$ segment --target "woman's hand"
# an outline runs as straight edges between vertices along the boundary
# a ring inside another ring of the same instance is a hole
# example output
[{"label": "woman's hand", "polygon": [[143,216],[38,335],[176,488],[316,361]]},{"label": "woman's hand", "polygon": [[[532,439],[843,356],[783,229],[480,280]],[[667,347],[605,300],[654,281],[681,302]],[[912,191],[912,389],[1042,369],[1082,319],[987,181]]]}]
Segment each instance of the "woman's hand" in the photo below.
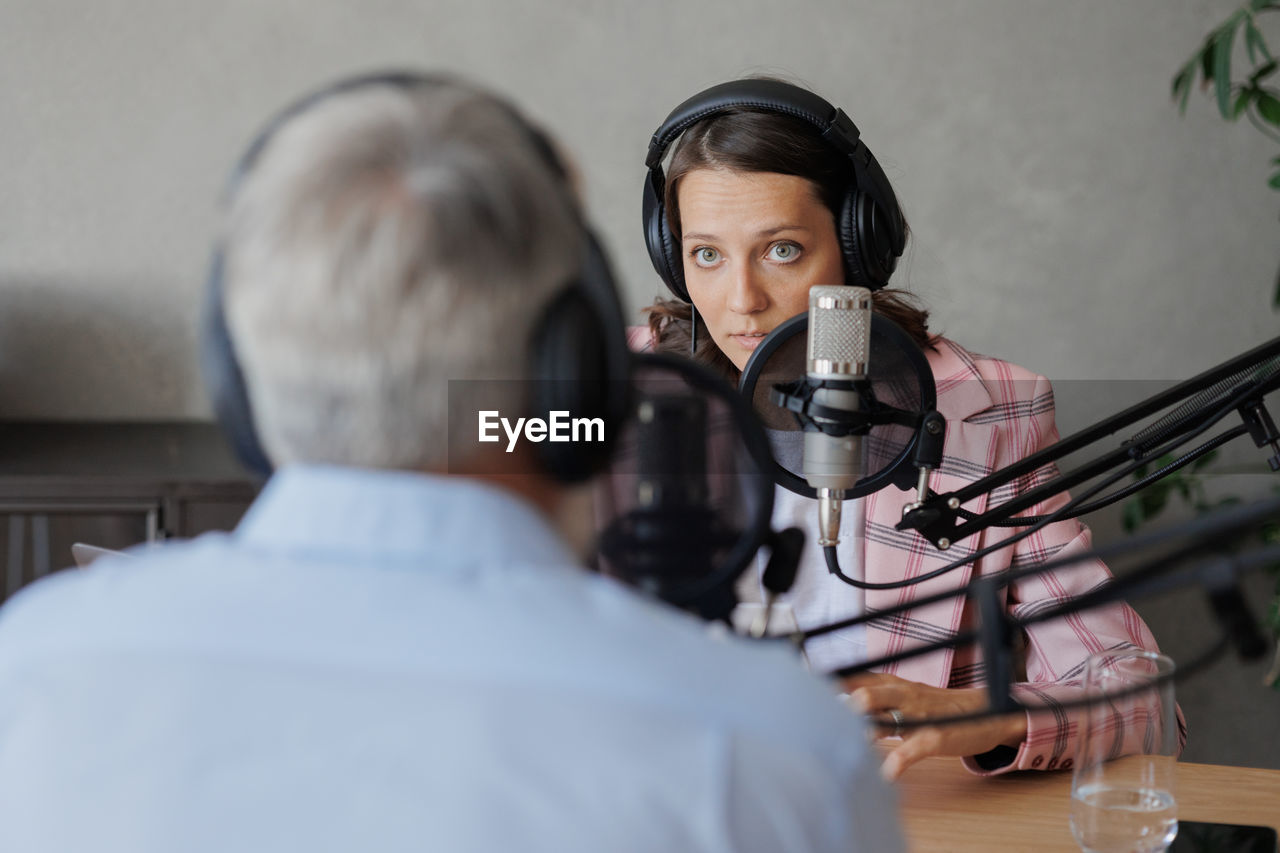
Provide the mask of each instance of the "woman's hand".
[{"label": "woman's hand", "polygon": [[[881,673],[864,673],[843,680],[842,684],[854,705],[870,715],[885,716],[891,709],[900,711],[904,719],[939,718],[978,712],[988,707],[987,692],[982,688],[938,688]],[[890,752],[882,764],[882,775],[889,780],[896,780],[908,767],[926,757],[937,755],[969,756],[984,753],[1000,745],[1016,747],[1026,738],[1026,714],[1017,713],[968,723],[915,727],[903,730],[901,743]],[[879,726],[878,737],[889,737],[893,731]]]}]

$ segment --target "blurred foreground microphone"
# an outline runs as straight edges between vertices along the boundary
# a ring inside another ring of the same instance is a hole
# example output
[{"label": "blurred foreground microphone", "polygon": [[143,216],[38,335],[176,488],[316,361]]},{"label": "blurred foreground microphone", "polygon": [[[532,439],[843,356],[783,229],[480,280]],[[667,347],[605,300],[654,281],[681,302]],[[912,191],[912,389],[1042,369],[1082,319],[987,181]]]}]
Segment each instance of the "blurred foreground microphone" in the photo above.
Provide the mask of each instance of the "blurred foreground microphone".
[{"label": "blurred foreground microphone", "polygon": [[809,386],[813,427],[805,431],[802,470],[805,481],[819,493],[819,545],[825,547],[838,545],[843,493],[857,485],[862,469],[863,438],[869,427],[819,416],[822,407],[849,413],[861,411],[870,348],[871,294],[868,289],[848,286],[815,286],[810,289],[806,379]]},{"label": "blurred foreground microphone", "polygon": [[[601,548],[618,574],[652,595],[665,599],[671,597],[672,589],[708,573],[716,554],[731,545],[738,535],[710,507],[707,466],[707,407],[705,399],[690,395],[640,395],[634,423],[637,475],[634,491],[634,508],[606,529]],[[705,618],[720,618],[732,609],[731,588],[709,591],[696,608]]]},{"label": "blurred foreground microphone", "polygon": [[624,580],[650,594],[708,619],[728,622],[736,602],[734,583],[763,547],[771,554],[762,580],[769,593],[785,591],[792,584],[802,542],[795,541],[798,531],[774,532],[770,526],[774,486],[767,468],[771,461],[767,438],[746,400],[718,376],[690,360],[664,354],[636,353],[633,374],[636,404],[597,497],[597,514],[605,523],[598,547],[601,570]]}]

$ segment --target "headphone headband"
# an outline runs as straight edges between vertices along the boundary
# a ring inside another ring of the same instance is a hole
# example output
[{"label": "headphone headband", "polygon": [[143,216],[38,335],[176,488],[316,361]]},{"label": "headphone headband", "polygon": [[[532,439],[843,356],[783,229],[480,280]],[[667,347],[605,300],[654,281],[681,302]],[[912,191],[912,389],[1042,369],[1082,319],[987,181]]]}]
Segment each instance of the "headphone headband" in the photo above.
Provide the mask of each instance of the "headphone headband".
[{"label": "headphone headband", "polygon": [[817,94],[781,81],[746,79],[723,83],[712,87],[685,100],[670,113],[651,138],[645,165],[650,168],[659,164],[671,142],[692,125],[706,118],[737,108],[750,108],[789,115],[814,125],[828,142],[851,158],[855,157],[860,146],[859,130],[843,111],[835,107]]}]

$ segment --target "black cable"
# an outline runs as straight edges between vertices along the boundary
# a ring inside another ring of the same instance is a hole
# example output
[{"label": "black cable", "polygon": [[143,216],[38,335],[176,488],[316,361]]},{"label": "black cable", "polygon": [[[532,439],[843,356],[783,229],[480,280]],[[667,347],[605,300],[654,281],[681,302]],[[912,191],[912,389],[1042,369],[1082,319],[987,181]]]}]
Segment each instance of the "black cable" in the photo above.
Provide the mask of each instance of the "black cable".
[{"label": "black cable", "polygon": [[822,546],[826,562],[829,572],[846,583],[856,587],[865,589],[870,587],[866,583],[853,578],[844,574],[839,566],[835,545]]}]

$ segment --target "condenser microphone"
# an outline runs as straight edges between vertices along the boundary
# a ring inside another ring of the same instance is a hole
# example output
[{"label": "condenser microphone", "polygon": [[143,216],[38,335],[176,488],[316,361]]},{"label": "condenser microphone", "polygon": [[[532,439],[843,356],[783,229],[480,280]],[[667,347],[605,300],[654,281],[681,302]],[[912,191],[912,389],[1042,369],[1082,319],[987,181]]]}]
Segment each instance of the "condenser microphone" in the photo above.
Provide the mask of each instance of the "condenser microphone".
[{"label": "condenser microphone", "polygon": [[817,412],[827,409],[840,413],[856,413],[862,409],[870,347],[871,293],[867,288],[845,286],[815,286],[810,289],[806,373],[806,382],[813,389],[811,399],[814,406],[813,429],[806,430],[804,437],[802,474],[806,482],[819,493],[819,546],[838,545],[843,493],[854,488],[863,472],[863,436],[867,430],[849,426],[848,422],[820,416]]}]

